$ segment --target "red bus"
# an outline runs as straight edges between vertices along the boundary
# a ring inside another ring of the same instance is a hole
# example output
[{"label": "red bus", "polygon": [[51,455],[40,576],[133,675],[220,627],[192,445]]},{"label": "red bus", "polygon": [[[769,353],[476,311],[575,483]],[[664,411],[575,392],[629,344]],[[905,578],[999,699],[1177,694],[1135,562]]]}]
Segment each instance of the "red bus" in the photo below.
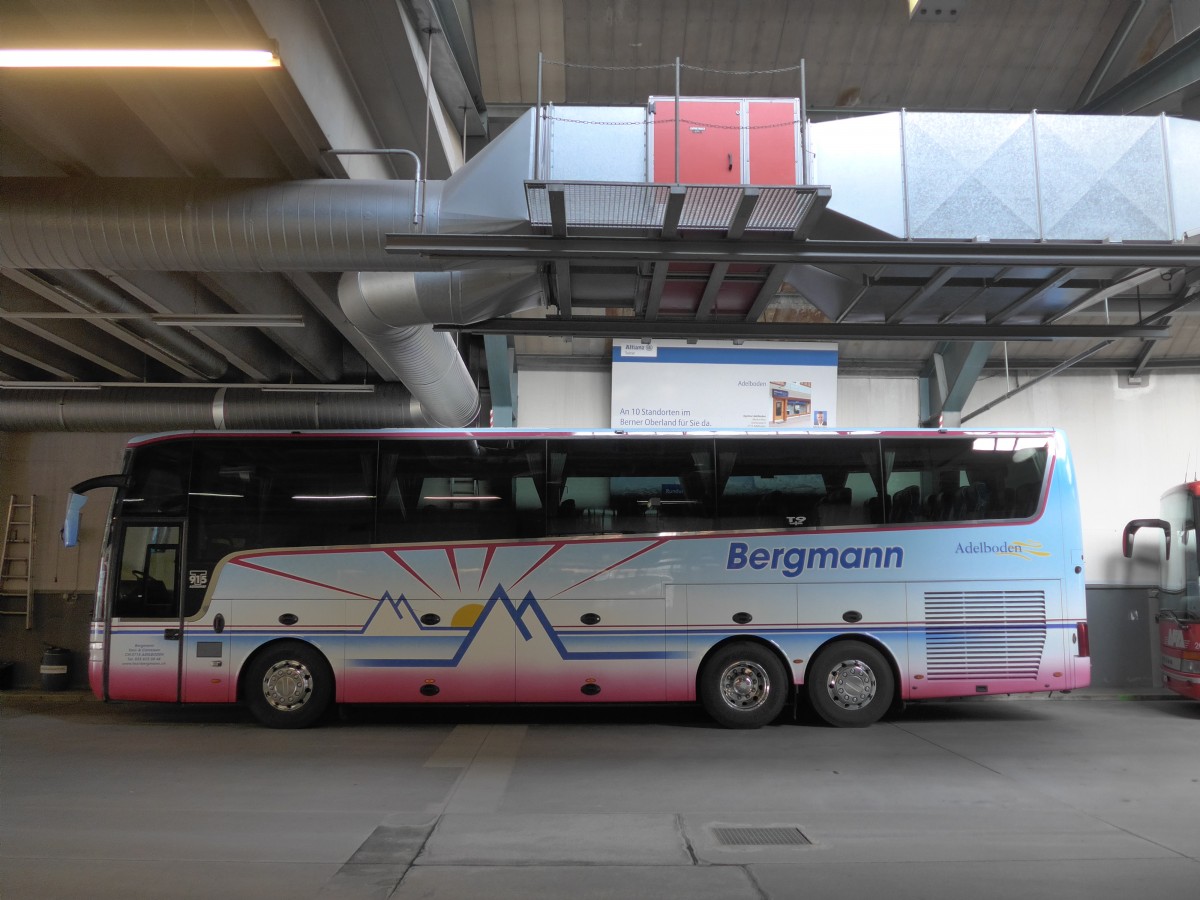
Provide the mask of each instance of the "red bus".
[{"label": "red bus", "polygon": [[1123,537],[1123,554],[1128,558],[1132,556],[1134,535],[1139,529],[1150,528],[1164,535],[1159,547],[1160,566],[1159,588],[1160,610],[1157,616],[1161,649],[1163,681],[1166,687],[1188,698],[1200,699],[1200,580],[1197,545],[1197,522],[1200,518],[1200,481],[1191,481],[1171,488],[1161,498],[1160,518],[1132,520],[1125,526]]}]

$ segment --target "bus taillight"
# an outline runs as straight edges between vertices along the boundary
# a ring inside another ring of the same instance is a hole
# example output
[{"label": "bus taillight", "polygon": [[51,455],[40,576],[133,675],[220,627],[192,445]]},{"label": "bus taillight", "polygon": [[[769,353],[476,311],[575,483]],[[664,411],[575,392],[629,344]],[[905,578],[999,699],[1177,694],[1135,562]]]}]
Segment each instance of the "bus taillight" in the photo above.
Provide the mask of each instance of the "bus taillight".
[{"label": "bus taillight", "polygon": [[1082,658],[1090,657],[1090,643],[1088,631],[1088,622],[1077,622],[1077,631],[1078,656]]}]

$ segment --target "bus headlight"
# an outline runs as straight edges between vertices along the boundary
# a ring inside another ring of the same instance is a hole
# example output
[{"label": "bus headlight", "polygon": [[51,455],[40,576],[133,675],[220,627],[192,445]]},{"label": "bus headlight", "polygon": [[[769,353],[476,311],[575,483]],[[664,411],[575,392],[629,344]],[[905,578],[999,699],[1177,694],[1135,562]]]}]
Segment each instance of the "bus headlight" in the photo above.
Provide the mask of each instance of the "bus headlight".
[{"label": "bus headlight", "polygon": [[1182,673],[1196,675],[1200,674],[1200,659],[1186,658],[1179,659],[1179,671]]},{"label": "bus headlight", "polygon": [[1186,675],[1200,675],[1200,653],[1185,651],[1178,657],[1163,655],[1163,666]]}]

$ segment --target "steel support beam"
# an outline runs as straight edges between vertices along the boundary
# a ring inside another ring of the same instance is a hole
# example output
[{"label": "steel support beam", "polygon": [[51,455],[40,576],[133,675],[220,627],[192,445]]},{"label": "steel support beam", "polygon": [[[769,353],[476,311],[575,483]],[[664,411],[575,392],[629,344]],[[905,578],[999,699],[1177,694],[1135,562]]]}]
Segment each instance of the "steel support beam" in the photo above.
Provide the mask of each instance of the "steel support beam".
[{"label": "steel support beam", "polygon": [[662,236],[667,239],[675,239],[679,236],[678,229],[687,189],[680,185],[671,185],[664,213],[662,228]]},{"label": "steel support beam", "polygon": [[1047,324],[1052,324],[1072,314],[1084,311],[1094,305],[1110,298],[1127,290],[1131,290],[1148,281],[1159,278],[1162,274],[1158,268],[1151,269],[1141,269],[1108,285],[1090,292],[1063,309],[1042,320]]},{"label": "steel support beam", "polygon": [[637,316],[579,316],[568,319],[496,318],[469,324],[437,324],[435,330],[482,334],[609,338],[625,338],[835,340],[863,340],[1032,341],[1062,339],[1102,338],[1112,340],[1126,338],[1159,339],[1169,337],[1169,329],[1159,326],[1061,326],[911,325],[802,323],[753,323],[739,319],[702,322],[689,318],[649,321]]},{"label": "steel support beam", "polygon": [[1137,113],[1152,114],[1167,110],[1171,98],[1200,83],[1200,31],[1193,31],[1164,52],[1136,70],[1100,96],[1081,107],[1078,112],[1091,114],[1126,115]]},{"label": "steel support beam", "polygon": [[1058,287],[1070,278],[1073,273],[1072,268],[1061,268],[1034,288],[1026,292],[1013,302],[986,320],[991,324],[999,324],[1005,322],[1025,307],[1045,296],[1048,292]]},{"label": "steel support beam", "polygon": [[707,262],[724,261],[773,265],[783,263],[883,265],[959,265],[1003,266],[1050,265],[1067,268],[1091,266],[1138,267],[1200,266],[1200,245],[1165,242],[1132,244],[1040,243],[1021,244],[944,242],[771,240],[753,239],[731,241],[724,239],[665,240],[641,237],[611,237],[559,238],[531,235],[435,235],[389,234],[385,244],[386,253],[398,262],[383,269],[412,265],[413,258],[451,260],[511,259],[532,262],[565,258],[580,261],[670,261]]},{"label": "steel support beam", "polygon": [[730,264],[726,262],[719,262],[714,264],[697,309],[696,318],[700,320],[708,318],[712,313],[719,290],[726,276]]},{"label": "steel support beam", "polygon": [[654,265],[646,297],[645,317],[647,321],[653,321],[657,319],[661,303],[663,290],[667,276],[669,264],[660,262]]},{"label": "steel support beam", "polygon": [[746,227],[760,198],[760,191],[754,187],[747,186],[743,189],[743,193],[726,235],[730,239],[740,239],[743,235]]},{"label": "steel support beam", "polygon": [[552,236],[560,238],[567,236],[567,220],[565,192],[561,184],[547,184],[547,194],[551,223],[550,227]]},{"label": "steel support beam", "polygon": [[970,342],[945,342],[939,345],[925,367],[919,379],[921,425],[928,427],[943,425],[953,427],[959,424],[963,407],[986,363],[994,343],[990,341]]},{"label": "steel support beam", "polygon": [[1007,267],[1002,269],[992,278],[988,279],[961,303],[938,319],[939,324],[948,324],[961,312],[973,304],[977,300],[985,295],[987,291],[996,285],[1011,270]]},{"label": "steel support beam", "polygon": [[497,334],[484,335],[485,353],[492,407],[491,425],[498,427],[514,425],[516,420],[516,396],[515,391],[514,352],[511,338]]},{"label": "steel support beam", "polygon": [[746,321],[750,323],[757,322],[765,310],[775,298],[780,287],[788,271],[788,266],[780,264],[773,267],[768,274],[753,303],[746,316]]},{"label": "steel support beam", "polygon": [[920,304],[932,296],[946,284],[958,271],[958,266],[947,266],[941,268],[928,282],[915,292],[885,320],[891,325],[902,320],[904,314],[914,307]]},{"label": "steel support beam", "polygon": [[571,284],[570,262],[566,260],[559,260],[553,266],[556,298],[560,313],[564,317],[572,316],[573,298]]},{"label": "steel support beam", "polygon": [[[960,419],[961,424],[1006,401],[1015,395],[1061,372],[1086,360],[1114,343],[1117,338],[1109,338],[1087,349],[979,408]],[[1183,288],[1184,296],[1166,309],[1146,318],[1146,324],[1169,322],[1172,313],[1193,303],[1194,297],[1187,293],[1188,288]],[[1139,366],[1144,363],[1139,359]]]}]

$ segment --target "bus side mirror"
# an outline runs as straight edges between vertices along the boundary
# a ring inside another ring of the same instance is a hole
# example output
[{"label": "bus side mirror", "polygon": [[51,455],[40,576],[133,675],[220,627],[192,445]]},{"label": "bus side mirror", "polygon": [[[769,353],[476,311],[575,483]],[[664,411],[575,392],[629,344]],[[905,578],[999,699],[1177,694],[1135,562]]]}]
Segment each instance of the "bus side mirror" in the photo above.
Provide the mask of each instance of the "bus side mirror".
[{"label": "bus side mirror", "polygon": [[61,532],[63,546],[68,548],[75,547],[78,542],[78,537],[81,511],[87,499],[84,495],[70,491],[68,496],[63,526]]},{"label": "bus side mirror", "polygon": [[75,485],[69,491],[63,526],[60,532],[64,547],[73,547],[77,546],[81,511],[86,501],[85,492],[102,487],[127,488],[129,479],[123,475],[108,475],[86,480]]},{"label": "bus side mirror", "polygon": [[1134,533],[1142,527],[1158,528],[1163,531],[1166,543],[1165,558],[1170,560],[1171,542],[1171,530],[1170,523],[1162,519],[1140,519],[1130,521],[1124,528],[1122,543],[1123,557],[1132,558],[1132,545]]}]

